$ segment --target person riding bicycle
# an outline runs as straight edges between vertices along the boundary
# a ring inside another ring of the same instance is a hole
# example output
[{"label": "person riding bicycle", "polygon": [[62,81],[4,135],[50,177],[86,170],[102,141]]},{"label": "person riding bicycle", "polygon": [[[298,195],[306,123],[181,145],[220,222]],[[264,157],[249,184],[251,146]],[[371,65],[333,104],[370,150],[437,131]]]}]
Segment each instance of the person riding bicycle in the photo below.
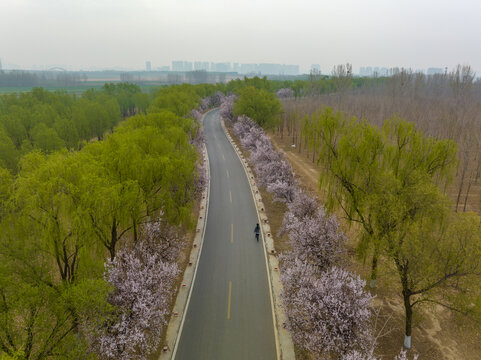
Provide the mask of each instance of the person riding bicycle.
[{"label": "person riding bicycle", "polygon": [[255,228],[254,230],[255,236],[257,241],[259,241],[260,228],[259,223],[257,223]]}]

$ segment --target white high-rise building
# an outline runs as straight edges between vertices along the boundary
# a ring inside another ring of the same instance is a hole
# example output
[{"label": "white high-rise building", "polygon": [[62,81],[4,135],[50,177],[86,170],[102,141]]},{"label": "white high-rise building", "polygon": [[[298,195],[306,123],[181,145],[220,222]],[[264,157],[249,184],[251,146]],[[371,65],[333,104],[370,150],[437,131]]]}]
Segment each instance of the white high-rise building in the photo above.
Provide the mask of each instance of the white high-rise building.
[{"label": "white high-rise building", "polygon": [[146,71],[151,71],[151,63],[150,61],[146,61]]}]

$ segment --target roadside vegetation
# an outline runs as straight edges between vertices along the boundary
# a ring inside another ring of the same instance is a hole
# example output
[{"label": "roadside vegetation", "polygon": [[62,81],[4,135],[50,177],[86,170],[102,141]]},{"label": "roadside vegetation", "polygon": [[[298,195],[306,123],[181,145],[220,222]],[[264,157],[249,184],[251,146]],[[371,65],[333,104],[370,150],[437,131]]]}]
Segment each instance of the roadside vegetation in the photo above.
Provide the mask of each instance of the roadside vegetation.
[{"label": "roadside vegetation", "polygon": [[[198,114],[210,107],[209,96],[216,92],[215,86],[179,86],[163,89],[153,98],[129,84],[106,84],[102,91],[89,91],[79,98],[60,93],[51,93],[38,89],[26,94],[2,96],[0,129],[6,134],[1,141],[12,149],[12,159],[1,164],[10,166],[0,168],[0,359],[145,359],[156,350],[169,317],[170,303],[175,293],[175,278],[181,271],[177,263],[187,232],[194,227],[194,206],[207,182],[199,153],[204,140]],[[74,135],[68,144],[56,125],[60,122],[67,123],[65,135]],[[37,128],[42,128],[50,137],[42,135],[36,140]],[[57,145],[44,147],[41,141]]]},{"label": "roadside vegetation", "polygon": [[[268,139],[257,125],[265,125],[253,116],[256,105],[266,111],[270,108],[252,98],[245,112],[239,111],[240,105],[248,103],[243,97],[248,96],[246,91],[238,91],[239,98],[226,98],[220,110],[224,117],[234,122],[233,129],[253,163],[259,184],[272,194],[274,200],[286,203],[286,214],[280,231],[288,234],[290,250],[282,256],[282,267],[289,327],[297,346],[307,351],[303,356],[318,358],[331,354],[342,358],[369,359],[374,357],[389,324],[378,324],[382,309],[373,309],[373,303],[365,308],[372,314],[361,322],[365,325],[371,321],[370,337],[364,337],[356,347],[356,341],[351,339],[351,350],[335,342],[326,343],[335,332],[332,321],[340,317],[333,302],[328,312],[316,314],[328,304],[321,296],[342,282],[353,284],[351,280],[339,280],[341,273],[329,270],[332,278],[324,280],[313,272],[340,263],[338,255],[346,261],[365,262],[369,267],[368,282],[372,292],[376,293],[376,278],[385,277],[383,284],[394,281],[397,285],[390,288],[392,296],[398,296],[404,309],[404,347],[409,349],[416,340],[416,333],[413,329],[413,319],[423,306],[429,310],[435,305],[479,322],[480,309],[481,239],[480,235],[481,223],[478,214],[467,211],[465,203],[461,212],[459,189],[456,197],[451,190],[454,186],[461,188],[467,172],[472,180],[463,187],[472,190],[477,182],[477,162],[466,163],[474,155],[460,157],[455,136],[439,136],[449,131],[438,129],[446,120],[436,124],[437,133],[422,132],[414,123],[405,121],[399,114],[389,114],[381,124],[370,122],[369,118],[357,119],[326,106],[331,105],[337,109],[362,102],[367,96],[372,101],[384,101],[388,95],[380,94],[381,89],[392,89],[401,83],[404,89],[397,100],[406,106],[407,83],[420,88],[419,76],[403,70],[394,72],[392,77],[376,83],[374,78],[369,87],[354,90],[348,67],[340,65],[333,70],[332,81],[336,90],[334,94],[294,99],[295,91],[289,87],[277,89],[277,96],[284,101],[285,114],[280,118],[277,110],[272,111],[276,136],[292,139],[293,150],[311,158],[320,175],[318,182],[328,213],[341,216],[358,256],[349,260],[348,251],[340,251],[343,237],[322,210],[317,216],[315,210],[318,206],[308,196],[304,197],[305,208],[296,192],[296,182],[285,157],[275,153]],[[459,95],[472,100],[471,108],[477,106],[472,73],[468,67],[458,67],[452,73],[437,77],[423,77],[425,93],[431,96],[427,101],[449,102],[456,105],[450,115],[458,121],[465,118],[455,112],[465,113],[470,106]],[[340,292],[329,299],[337,298],[355,314],[356,307],[347,294]],[[444,98],[434,100],[435,96],[427,91],[434,81],[444,91]],[[324,327],[329,328],[329,334],[322,334],[317,342],[316,333]],[[474,131],[480,122],[470,119],[468,128]],[[342,328],[356,332],[354,322]],[[456,131],[456,135],[470,131],[464,128]],[[325,290],[315,293],[316,285]],[[307,301],[313,301],[310,305],[302,305]],[[405,357],[403,350],[397,357]]]}]

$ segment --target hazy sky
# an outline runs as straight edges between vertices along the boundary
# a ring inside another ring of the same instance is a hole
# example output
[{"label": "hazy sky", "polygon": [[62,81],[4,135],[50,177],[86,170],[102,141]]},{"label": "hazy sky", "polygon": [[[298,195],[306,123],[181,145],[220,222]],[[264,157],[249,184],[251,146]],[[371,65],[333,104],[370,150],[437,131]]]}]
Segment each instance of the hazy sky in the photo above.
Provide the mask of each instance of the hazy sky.
[{"label": "hazy sky", "polygon": [[170,64],[172,60],[256,63],[265,62],[291,64],[299,64],[305,71],[314,63],[320,64],[323,72],[328,73],[334,64],[351,62],[356,73],[360,66],[400,66],[424,69],[428,67],[454,67],[457,63],[470,64],[476,70],[481,70],[481,0],[342,0],[318,1],[302,0],[84,0],[0,0],[0,58],[3,64],[15,64],[23,68],[29,68],[33,65],[61,65],[79,69],[95,66],[108,68],[119,67],[142,69],[148,59],[154,67]]}]

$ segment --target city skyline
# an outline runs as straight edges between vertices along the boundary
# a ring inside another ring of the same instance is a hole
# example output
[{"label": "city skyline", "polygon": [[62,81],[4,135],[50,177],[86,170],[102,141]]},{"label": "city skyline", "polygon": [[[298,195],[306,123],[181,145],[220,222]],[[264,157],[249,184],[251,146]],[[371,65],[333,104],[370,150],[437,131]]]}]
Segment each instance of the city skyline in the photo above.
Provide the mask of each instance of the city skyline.
[{"label": "city skyline", "polygon": [[17,64],[16,68],[24,69],[36,64],[40,67],[50,65],[68,65],[72,69],[110,68],[143,69],[146,60],[152,61],[152,68],[169,65],[176,60],[218,62],[299,64],[301,73],[308,72],[312,63],[319,64],[323,74],[329,73],[334,65],[349,62],[356,68],[370,66],[424,69],[432,67],[453,69],[457,64],[469,64],[475,69],[481,69],[481,50],[477,45],[481,31],[481,24],[478,20],[481,4],[473,0],[460,0],[454,7],[452,2],[444,0],[407,0],[400,6],[398,2],[381,0],[341,0],[330,3],[302,0],[293,3],[283,0],[246,1],[242,3],[208,0],[200,2],[192,0],[167,0],[160,2],[152,0],[88,0],[75,2],[58,0],[3,0],[0,4],[0,30],[3,35],[0,41],[0,54],[4,68],[10,68],[10,64]]},{"label": "city skyline", "polygon": [[[308,74],[312,72],[324,75],[331,75],[331,71],[322,71],[320,64],[312,64],[302,71],[298,65],[291,65],[271,63],[258,63],[220,62],[173,60],[170,65],[157,65],[153,62],[149,60],[145,60],[142,66],[136,68],[114,67],[107,67],[103,68],[95,67],[91,67],[83,69],[74,69],[70,66],[62,64],[52,64],[40,66],[38,65],[24,68],[14,67],[8,63],[2,67],[2,59],[0,56],[0,70],[47,71],[53,69],[57,70],[76,71],[127,71],[140,72],[144,71],[149,72],[161,71],[182,72],[198,71],[236,73],[243,75],[251,74],[270,75],[287,75],[287,76]],[[357,76],[388,76],[394,67],[367,65],[353,68],[353,74]],[[432,66],[422,69],[416,69],[405,67],[396,67],[399,69],[403,68],[409,71],[426,73],[424,74],[429,75],[440,74],[454,70],[447,67],[441,67]],[[279,69],[269,71],[268,69]]]}]

